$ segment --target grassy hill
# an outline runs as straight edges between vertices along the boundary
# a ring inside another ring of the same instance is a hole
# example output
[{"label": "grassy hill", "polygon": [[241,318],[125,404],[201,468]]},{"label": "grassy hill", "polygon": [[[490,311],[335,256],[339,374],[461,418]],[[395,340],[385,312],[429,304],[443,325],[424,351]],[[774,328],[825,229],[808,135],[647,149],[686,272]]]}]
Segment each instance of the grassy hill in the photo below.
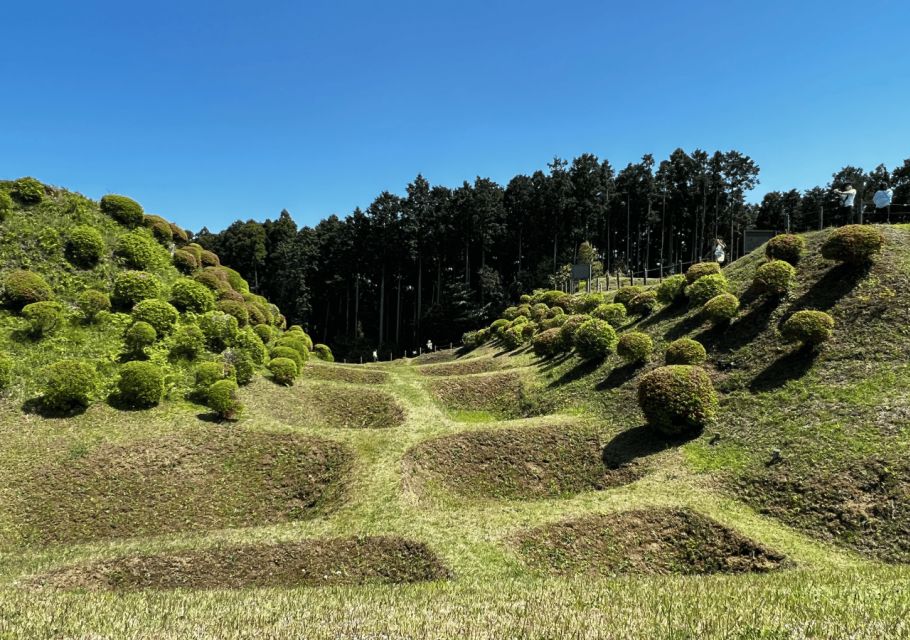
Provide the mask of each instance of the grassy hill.
[{"label": "grassy hill", "polygon": [[[100,370],[114,385],[127,318],[108,331],[70,322],[63,330],[82,339],[53,347],[13,334],[22,321],[17,310],[4,311],[3,350],[15,354],[17,379],[0,400],[0,637],[223,638],[882,637],[907,636],[908,492],[905,384],[910,229],[884,228],[886,247],[867,270],[848,269],[821,258],[818,250],[831,231],[810,234],[791,293],[778,300],[748,292],[762,255],[753,253],[724,270],[743,307],[729,326],[713,328],[684,303],[619,322],[619,333],[646,332],[655,351],[645,364],[627,365],[616,355],[588,362],[569,351],[548,359],[535,355],[528,342],[511,349],[495,340],[469,351],[434,353],[409,361],[360,366],[308,361],[291,387],[274,383],[264,368],[236,392],[245,409],[234,421],[218,420],[186,396],[197,364],[170,360],[166,343],[149,350],[173,378],[168,399],[146,410],[128,410],[100,399],[67,416],[22,409],[41,389],[28,372],[72,350],[85,357],[110,354]],[[700,433],[669,439],[646,424],[635,399],[639,378],[661,364],[667,343],[681,337],[695,337],[708,348],[707,369],[721,400],[715,421]],[[803,307],[828,311],[837,322],[832,339],[814,351],[800,350],[780,340],[779,323]],[[65,301],[77,277],[100,289],[117,275],[83,274],[66,265],[63,253],[48,253],[53,269],[34,262]],[[160,277],[166,286],[180,276],[163,265]],[[7,225],[35,210],[17,206]],[[122,230],[111,224],[104,238],[111,243]],[[94,224],[105,221],[90,202]],[[203,361],[224,357],[207,349]],[[76,196],[49,193],[52,202]]]}]

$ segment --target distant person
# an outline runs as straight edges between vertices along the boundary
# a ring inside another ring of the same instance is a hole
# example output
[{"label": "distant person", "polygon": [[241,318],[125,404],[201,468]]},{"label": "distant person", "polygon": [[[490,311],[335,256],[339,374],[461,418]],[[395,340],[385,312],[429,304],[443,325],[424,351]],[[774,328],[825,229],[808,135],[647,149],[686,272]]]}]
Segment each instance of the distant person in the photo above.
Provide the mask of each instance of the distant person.
[{"label": "distant person", "polygon": [[374,350],[372,353],[373,361],[376,362],[378,361],[378,354],[377,350]]},{"label": "distant person", "polygon": [[857,192],[850,183],[846,183],[843,190],[834,189],[834,192],[840,196],[840,206],[839,211],[840,219],[846,223],[852,223],[854,220],[854,203]]},{"label": "distant person", "polygon": [[883,214],[887,217],[889,217],[893,196],[893,189],[889,188],[885,182],[881,182],[878,189],[873,196],[873,203],[876,209],[876,214]]},{"label": "distant person", "polygon": [[428,339],[427,344],[426,342],[426,347],[429,353],[433,351],[433,345],[432,341]]},{"label": "distant person", "polygon": [[726,246],[722,239],[717,238],[714,242],[713,253],[713,257],[716,262],[721,265],[725,262],[725,250]]}]

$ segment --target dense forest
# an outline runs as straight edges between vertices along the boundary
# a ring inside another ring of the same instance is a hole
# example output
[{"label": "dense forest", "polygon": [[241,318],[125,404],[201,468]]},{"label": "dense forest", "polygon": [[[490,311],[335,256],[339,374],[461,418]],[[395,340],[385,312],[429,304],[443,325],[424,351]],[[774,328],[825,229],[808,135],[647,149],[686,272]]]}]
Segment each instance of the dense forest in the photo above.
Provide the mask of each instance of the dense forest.
[{"label": "dense forest", "polygon": [[857,203],[869,207],[879,181],[895,187],[894,202],[910,203],[910,158],[891,171],[882,165],[869,172],[849,165],[833,175],[830,183],[804,191],[769,192],[759,205],[746,202],[746,194],[759,183],[759,167],[750,157],[734,150],[713,152],[677,150],[658,164],[650,154],[618,171],[607,161],[586,153],[569,162],[558,158],[531,175],[516,175],[504,186],[484,177],[454,188],[431,184],[420,174],[408,185],[404,196],[383,191],[364,211],[359,208],[343,219],[333,214],[313,227],[299,227],[286,210],[275,220],[235,222],[218,234],[202,228],[195,240],[218,254],[248,280],[255,291],[278,303],[291,322],[303,324],[316,340],[331,343],[339,355],[355,358],[380,346],[383,351],[413,349],[430,339],[439,345],[458,340],[463,331],[477,327],[522,293],[537,287],[566,287],[572,263],[591,262],[608,274],[658,275],[707,256],[715,238],[723,238],[733,259],[740,254],[743,229],[801,230],[848,223],[838,218],[838,198],[831,188],[850,181],[858,191]]}]

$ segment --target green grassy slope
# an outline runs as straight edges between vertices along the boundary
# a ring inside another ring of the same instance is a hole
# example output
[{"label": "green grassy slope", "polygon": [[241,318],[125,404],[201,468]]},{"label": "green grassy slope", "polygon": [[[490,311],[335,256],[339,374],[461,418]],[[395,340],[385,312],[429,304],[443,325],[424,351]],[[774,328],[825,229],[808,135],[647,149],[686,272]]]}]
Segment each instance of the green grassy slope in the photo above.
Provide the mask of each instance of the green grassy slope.
[{"label": "green grassy slope", "polygon": [[[811,237],[795,291],[773,309],[751,301],[726,333],[711,332],[683,307],[627,323],[652,335],[659,347],[652,363],[633,370],[613,358],[592,366],[570,356],[549,360],[489,344],[468,354],[441,353],[409,361],[359,367],[311,363],[290,389],[259,378],[240,392],[247,411],[234,423],[214,423],[198,406],[176,399],[148,411],[126,412],[99,402],[77,417],[55,418],[23,413],[18,390],[0,399],[0,638],[337,638],[768,637],[871,638],[907,636],[910,569],[892,563],[904,559],[900,464],[907,451],[901,378],[908,345],[900,320],[907,307],[907,229],[887,229],[888,247],[869,273],[849,280],[814,254],[824,234]],[[635,378],[658,363],[662,345],[678,335],[697,336],[709,346],[711,374],[723,398],[717,425],[690,441],[667,441],[646,428],[635,402]],[[780,319],[802,305],[828,309],[839,323],[834,338],[808,366],[774,335]],[[894,485],[849,481],[871,459],[884,461]],[[726,269],[737,292],[744,292],[760,259],[754,254]],[[862,509],[860,527],[819,507]],[[875,511],[880,486],[891,487],[889,513]],[[844,484],[853,492],[851,502],[832,499]],[[780,449],[781,462],[767,466],[772,449]],[[137,467],[147,483],[135,483]]]}]

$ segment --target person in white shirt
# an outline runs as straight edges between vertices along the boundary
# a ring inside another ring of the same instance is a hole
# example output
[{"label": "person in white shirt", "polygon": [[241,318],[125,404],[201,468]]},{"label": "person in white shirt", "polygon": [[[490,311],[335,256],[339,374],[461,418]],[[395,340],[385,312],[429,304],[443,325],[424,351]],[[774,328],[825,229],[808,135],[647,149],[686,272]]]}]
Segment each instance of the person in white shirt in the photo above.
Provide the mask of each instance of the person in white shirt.
[{"label": "person in white shirt", "polygon": [[850,183],[846,183],[843,190],[833,189],[841,198],[839,213],[842,223],[848,224],[854,222],[854,203],[857,192]]},{"label": "person in white shirt", "polygon": [[714,259],[717,263],[722,265],[725,260],[725,243],[719,238],[714,241],[713,255]]},{"label": "person in white shirt", "polygon": [[879,183],[879,189],[875,193],[873,197],[873,203],[876,208],[876,214],[889,214],[893,196],[893,190],[887,186],[885,182]]}]

